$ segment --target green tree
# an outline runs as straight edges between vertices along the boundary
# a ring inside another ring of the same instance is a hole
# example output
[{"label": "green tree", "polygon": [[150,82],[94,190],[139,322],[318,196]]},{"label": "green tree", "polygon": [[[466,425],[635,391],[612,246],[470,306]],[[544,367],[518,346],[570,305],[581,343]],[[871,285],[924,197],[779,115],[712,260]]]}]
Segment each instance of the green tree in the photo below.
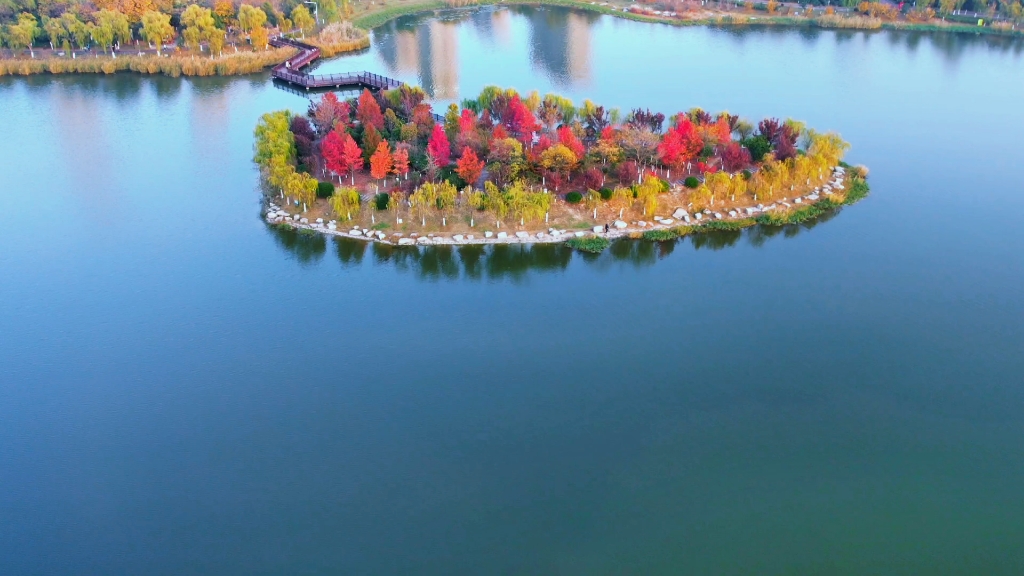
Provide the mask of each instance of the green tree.
[{"label": "green tree", "polygon": [[95,14],[95,19],[98,26],[103,26],[110,29],[113,36],[113,40],[118,46],[131,41],[132,37],[131,28],[127,16],[119,11],[103,9],[99,11]]},{"label": "green tree", "polygon": [[67,32],[59,18],[43,18],[43,28],[48,38],[51,49],[56,49],[57,47],[66,46],[68,41],[68,36]]},{"label": "green tree", "polygon": [[104,23],[96,24],[92,23],[87,24],[87,28],[94,42],[102,49],[111,48],[113,56],[113,53],[114,30],[108,24]]},{"label": "green tree", "polygon": [[156,11],[147,11],[142,18],[142,35],[147,41],[156,45],[159,55],[161,52],[162,46],[165,41],[173,37],[174,30],[170,23],[170,16]]},{"label": "green tree", "polygon": [[8,42],[13,49],[29,49],[31,55],[34,59],[33,43],[40,33],[40,29],[35,16],[26,12],[24,12],[19,15],[17,23],[13,24],[8,27]]},{"label": "green tree", "polygon": [[84,49],[88,43],[90,38],[90,32],[86,24],[79,19],[76,15],[70,12],[66,12],[61,15],[62,24],[67,32],[79,49]]}]

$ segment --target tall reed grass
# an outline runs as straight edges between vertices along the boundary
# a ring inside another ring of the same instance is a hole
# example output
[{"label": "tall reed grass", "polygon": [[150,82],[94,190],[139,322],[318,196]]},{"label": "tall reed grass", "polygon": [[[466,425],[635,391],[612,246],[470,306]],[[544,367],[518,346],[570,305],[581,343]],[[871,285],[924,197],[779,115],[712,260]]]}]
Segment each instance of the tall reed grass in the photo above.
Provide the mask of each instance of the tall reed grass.
[{"label": "tall reed grass", "polygon": [[174,77],[183,76],[223,76],[253,74],[282,62],[296,53],[294,48],[281,48],[260,52],[242,52],[224,55],[218,58],[181,56],[158,57],[154,55],[108,57],[85,57],[73,59],[58,57],[43,59],[0,59],[0,76],[13,75],[80,73],[99,73],[110,74],[129,71],[145,74],[163,74]]}]

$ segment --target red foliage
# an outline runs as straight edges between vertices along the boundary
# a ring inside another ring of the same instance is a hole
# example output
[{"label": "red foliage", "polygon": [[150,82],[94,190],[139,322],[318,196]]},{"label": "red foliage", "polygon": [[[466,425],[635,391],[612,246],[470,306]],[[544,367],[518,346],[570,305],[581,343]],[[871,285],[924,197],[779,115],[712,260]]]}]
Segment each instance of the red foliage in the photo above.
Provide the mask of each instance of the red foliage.
[{"label": "red foliage", "polygon": [[677,125],[666,133],[658,147],[659,155],[663,164],[675,169],[680,169],[694,158],[703,150],[704,144],[694,124],[687,118],[681,115],[678,119]]},{"label": "red foliage", "polygon": [[446,166],[450,163],[451,147],[447,136],[440,124],[435,124],[427,146],[427,153],[440,168]]},{"label": "red foliage", "polygon": [[584,185],[589,189],[598,189],[603,185],[604,179],[604,174],[598,167],[591,167],[584,172],[583,177]]},{"label": "red foliage", "polygon": [[432,109],[430,105],[425,103],[418,103],[413,109],[411,120],[417,127],[420,137],[424,137],[430,134],[435,124],[435,121],[432,114]]},{"label": "red foliage", "polygon": [[575,154],[577,158],[583,158],[585,150],[583,144],[570,128],[567,126],[563,126],[557,129],[557,134],[559,142],[567,147]]},{"label": "red foliage", "polygon": [[363,167],[363,155],[362,151],[350,134],[345,133],[343,137],[343,146],[341,159],[342,169],[339,174],[344,175],[348,173],[353,173]]},{"label": "red foliage", "polygon": [[635,161],[629,160],[620,164],[618,168],[618,176],[621,183],[628,185],[635,184],[639,175],[638,168]]},{"label": "red foliage", "polygon": [[541,135],[536,145],[532,149],[539,157],[539,154],[551,147],[555,143],[546,135]]},{"label": "red foliage", "polygon": [[696,165],[698,172],[702,174],[713,173],[718,172],[718,167],[709,165],[699,160]]},{"label": "red foliage", "polygon": [[404,144],[397,145],[392,158],[393,160],[393,172],[398,175],[403,175],[409,171],[409,158],[408,145]]},{"label": "red foliage", "polygon": [[518,95],[514,95],[509,103],[508,107],[503,116],[504,124],[510,134],[514,135],[525,144],[532,143],[533,133],[540,128],[536,119],[527,106],[523,103]]},{"label": "red foliage", "polygon": [[614,141],[615,137],[615,129],[610,125],[605,127],[601,130],[600,137],[603,140],[610,141]]},{"label": "red foliage", "polygon": [[501,124],[495,126],[493,130],[492,135],[493,139],[496,140],[505,139],[509,137],[508,133]]},{"label": "red foliage", "polygon": [[370,91],[365,88],[358,100],[356,117],[365,126],[371,125],[378,130],[384,129],[384,119],[379,105]]},{"label": "red foliage", "polygon": [[726,145],[722,151],[721,156],[725,170],[732,172],[736,172],[745,168],[751,164],[752,159],[749,150],[738,142],[733,141]]},{"label": "red foliage", "polygon": [[[321,143],[321,154],[325,162],[326,167],[333,172],[343,174],[345,170],[345,165],[343,161],[344,149],[344,140],[338,130],[331,130]],[[343,133],[350,138],[347,133]]]},{"label": "red foliage", "polygon": [[484,166],[484,161],[479,159],[476,153],[469,147],[463,148],[461,157],[456,164],[456,172],[468,185],[473,185],[480,179]]},{"label": "red foliage", "polygon": [[391,154],[389,145],[387,141],[383,140],[379,144],[376,150],[371,157],[370,162],[370,167],[371,177],[378,179],[383,179],[391,172],[393,165],[393,158]]},{"label": "red foliage", "polygon": [[340,125],[343,129],[348,127],[351,111],[350,107],[347,102],[339,101],[336,95],[331,92],[327,92],[319,102],[311,103],[309,109],[308,114],[316,126],[319,133],[325,134],[336,127]]},{"label": "red foliage", "polygon": [[715,143],[722,144],[731,141],[732,133],[732,129],[729,123],[724,117],[720,117],[719,119],[708,127],[707,133]]},{"label": "red foliage", "polygon": [[476,116],[471,109],[463,109],[459,119],[459,127],[460,133],[464,135],[473,133],[476,128]]}]

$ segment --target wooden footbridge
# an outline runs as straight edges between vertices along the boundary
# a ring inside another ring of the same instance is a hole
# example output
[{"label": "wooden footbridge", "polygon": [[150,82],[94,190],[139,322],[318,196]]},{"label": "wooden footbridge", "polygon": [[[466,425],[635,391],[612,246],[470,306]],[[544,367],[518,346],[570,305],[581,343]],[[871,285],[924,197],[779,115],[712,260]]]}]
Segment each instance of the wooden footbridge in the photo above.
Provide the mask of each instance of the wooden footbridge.
[{"label": "wooden footbridge", "polygon": [[319,58],[322,52],[316,47],[287,37],[278,37],[270,40],[270,44],[275,47],[292,47],[298,49],[299,53],[271,70],[272,77],[277,80],[306,90],[317,89],[352,89],[367,88],[373,90],[386,90],[400,87],[403,83],[397,80],[381,75],[368,72],[355,72],[321,75],[311,75],[301,70]]}]

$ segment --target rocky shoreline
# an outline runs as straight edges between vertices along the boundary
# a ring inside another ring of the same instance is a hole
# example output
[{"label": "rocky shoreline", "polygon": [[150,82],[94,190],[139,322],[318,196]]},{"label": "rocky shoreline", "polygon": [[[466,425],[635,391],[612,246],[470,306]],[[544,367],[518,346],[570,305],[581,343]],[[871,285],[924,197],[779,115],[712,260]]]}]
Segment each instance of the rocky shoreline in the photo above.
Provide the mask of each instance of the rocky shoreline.
[{"label": "rocky shoreline", "polygon": [[735,221],[753,218],[763,214],[788,211],[811,206],[845,188],[846,169],[838,165],[832,171],[832,176],[828,183],[805,195],[777,200],[767,205],[735,207],[719,212],[709,209],[691,213],[683,207],[674,208],[670,217],[654,216],[651,222],[641,220],[633,222],[617,220],[585,230],[572,230],[549,228],[545,231],[497,231],[486,229],[479,233],[461,233],[448,235],[431,233],[423,235],[416,233],[388,232],[356,226],[347,226],[334,220],[329,221],[319,218],[311,222],[300,214],[287,211],[269,198],[264,207],[264,218],[268,224],[318,232],[322,234],[398,246],[431,245],[469,245],[558,243],[577,238],[596,237],[610,240],[629,237],[655,230],[669,230],[682,226],[695,226],[714,221]]}]

